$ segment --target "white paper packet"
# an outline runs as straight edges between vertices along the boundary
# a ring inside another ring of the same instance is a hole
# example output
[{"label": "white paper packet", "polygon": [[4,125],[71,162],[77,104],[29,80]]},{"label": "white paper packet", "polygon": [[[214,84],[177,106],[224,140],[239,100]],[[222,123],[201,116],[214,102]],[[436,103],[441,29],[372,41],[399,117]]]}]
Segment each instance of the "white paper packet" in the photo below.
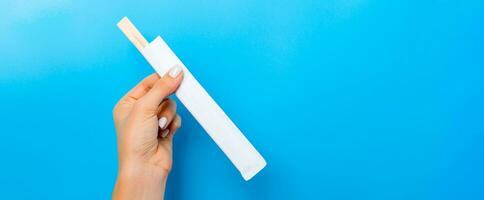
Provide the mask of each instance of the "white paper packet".
[{"label": "white paper packet", "polygon": [[182,66],[184,73],[184,77],[182,82],[176,93],[177,97],[200,124],[240,172],[242,176],[246,181],[250,179],[266,166],[266,162],[264,159],[230,119],[199,83],[185,66],[173,52],[161,37],[159,36],[140,51],[142,54],[161,77],[170,69],[176,65]]}]

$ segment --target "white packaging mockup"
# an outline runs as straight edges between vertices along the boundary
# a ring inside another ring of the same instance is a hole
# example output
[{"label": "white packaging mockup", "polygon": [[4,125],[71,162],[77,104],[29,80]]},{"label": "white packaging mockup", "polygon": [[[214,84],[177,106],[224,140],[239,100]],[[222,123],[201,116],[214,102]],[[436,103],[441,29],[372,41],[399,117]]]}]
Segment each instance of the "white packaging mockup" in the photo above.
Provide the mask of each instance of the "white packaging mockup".
[{"label": "white packaging mockup", "polygon": [[210,96],[159,35],[156,39],[140,50],[142,54],[160,76],[163,76],[168,70],[177,65],[182,67],[184,74],[183,80],[176,93],[177,97],[200,124],[240,172],[245,181],[250,179],[266,166],[266,161],[224,112]]}]

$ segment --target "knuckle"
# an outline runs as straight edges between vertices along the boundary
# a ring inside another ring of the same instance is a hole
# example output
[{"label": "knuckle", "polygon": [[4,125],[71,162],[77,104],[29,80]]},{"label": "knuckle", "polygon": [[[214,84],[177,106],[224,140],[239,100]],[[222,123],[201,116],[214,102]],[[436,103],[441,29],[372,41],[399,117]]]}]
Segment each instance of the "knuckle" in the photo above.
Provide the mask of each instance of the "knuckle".
[{"label": "knuckle", "polygon": [[174,119],[175,111],[171,109],[168,108],[168,109],[161,110],[159,113],[160,117],[161,116],[167,117],[170,121],[173,119]]},{"label": "knuckle", "polygon": [[139,88],[139,90],[144,92],[144,93],[148,92],[151,88],[152,87],[144,83],[142,83],[138,86]]},{"label": "knuckle", "polygon": [[175,101],[171,99],[168,99],[167,102],[169,104],[169,108],[172,110],[176,110],[177,106]]},{"label": "knuckle", "polygon": [[112,110],[113,117],[117,118],[118,117],[124,112],[134,103],[136,102],[131,99],[132,98],[127,97],[123,98],[116,103]]},{"label": "knuckle", "polygon": [[139,101],[134,105],[132,110],[133,114],[137,114],[150,115],[156,113],[158,109],[157,107],[154,107],[147,104],[143,101]]}]

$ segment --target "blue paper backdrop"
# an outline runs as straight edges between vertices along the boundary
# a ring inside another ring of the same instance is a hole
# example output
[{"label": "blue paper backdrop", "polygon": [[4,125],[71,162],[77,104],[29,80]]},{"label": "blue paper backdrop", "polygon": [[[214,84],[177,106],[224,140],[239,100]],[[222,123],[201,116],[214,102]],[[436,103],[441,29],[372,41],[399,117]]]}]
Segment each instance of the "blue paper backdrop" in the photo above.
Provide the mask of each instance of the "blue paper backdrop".
[{"label": "blue paper backdrop", "polygon": [[109,199],[117,172],[116,140],[111,115],[112,107],[121,96],[141,79],[153,71],[139,53],[116,27],[116,22],[128,15],[149,40],[160,34],[240,128],[266,158],[268,166],[251,181],[245,182],[229,161],[182,106],[179,110],[185,122],[175,140],[174,168],[167,185],[167,199],[440,199],[484,199],[484,2],[479,0],[457,1],[438,0],[372,1],[367,0],[287,1],[147,1],[143,2],[43,0],[39,1],[5,0],[0,2],[0,193],[2,199]]}]

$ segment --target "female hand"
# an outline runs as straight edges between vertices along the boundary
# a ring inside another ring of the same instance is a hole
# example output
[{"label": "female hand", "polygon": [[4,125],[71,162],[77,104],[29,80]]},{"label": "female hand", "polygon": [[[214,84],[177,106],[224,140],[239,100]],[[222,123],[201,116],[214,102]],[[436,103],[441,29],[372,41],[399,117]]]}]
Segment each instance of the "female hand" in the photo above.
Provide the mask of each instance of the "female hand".
[{"label": "female hand", "polygon": [[181,119],[176,113],[176,105],[174,101],[166,98],[176,90],[182,81],[183,73],[181,67],[175,66],[161,78],[155,73],[147,77],[130,91],[118,102],[113,111],[114,120],[117,133],[119,166],[118,169],[118,176],[113,194],[113,199],[163,199],[164,190],[167,177],[172,167],[172,145],[173,135],[181,124]]}]

